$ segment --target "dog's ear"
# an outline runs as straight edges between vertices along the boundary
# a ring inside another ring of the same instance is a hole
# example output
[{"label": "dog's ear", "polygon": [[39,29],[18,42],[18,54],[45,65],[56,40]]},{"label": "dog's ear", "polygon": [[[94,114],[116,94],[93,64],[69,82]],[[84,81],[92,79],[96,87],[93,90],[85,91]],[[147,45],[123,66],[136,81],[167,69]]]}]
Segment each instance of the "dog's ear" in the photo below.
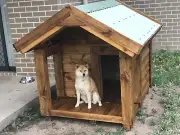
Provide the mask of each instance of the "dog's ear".
[{"label": "dog's ear", "polygon": [[77,65],[76,63],[75,68],[78,69],[80,65],[78,63]]},{"label": "dog's ear", "polygon": [[89,65],[87,64],[84,66],[89,69]]}]

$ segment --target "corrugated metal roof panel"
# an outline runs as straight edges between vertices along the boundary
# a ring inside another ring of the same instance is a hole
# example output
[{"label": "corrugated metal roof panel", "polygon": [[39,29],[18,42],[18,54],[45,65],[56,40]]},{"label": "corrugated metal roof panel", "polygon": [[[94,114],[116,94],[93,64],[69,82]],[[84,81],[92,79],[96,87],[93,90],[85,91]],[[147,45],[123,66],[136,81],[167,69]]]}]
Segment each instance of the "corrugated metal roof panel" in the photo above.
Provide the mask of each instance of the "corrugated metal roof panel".
[{"label": "corrugated metal roof panel", "polygon": [[82,11],[86,13],[94,12],[97,11],[109,8],[120,5],[120,3],[116,1],[112,0],[105,0],[107,1],[103,1],[92,3],[87,4],[83,5],[76,6],[76,8],[77,8]]},{"label": "corrugated metal roof panel", "polygon": [[89,4],[85,5],[77,6],[77,8],[86,13],[95,19],[108,26],[109,27],[110,27],[121,34],[138,43],[141,45],[145,45],[144,44],[161,26],[161,25],[138,13],[114,0],[105,0],[107,1],[103,1]]}]

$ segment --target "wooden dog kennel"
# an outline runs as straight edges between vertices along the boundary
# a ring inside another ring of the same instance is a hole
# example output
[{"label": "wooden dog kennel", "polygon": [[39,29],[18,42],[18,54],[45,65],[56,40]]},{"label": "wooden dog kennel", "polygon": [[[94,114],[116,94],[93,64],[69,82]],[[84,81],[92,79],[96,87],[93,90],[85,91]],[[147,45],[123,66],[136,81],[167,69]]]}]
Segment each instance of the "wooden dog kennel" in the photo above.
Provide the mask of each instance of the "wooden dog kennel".
[{"label": "wooden dog kennel", "polygon": [[[111,0],[107,0],[98,2],[85,5],[75,6],[70,5],[64,8],[56,14],[19,40],[13,45],[18,52],[25,53],[34,49],[35,66],[37,75],[37,80],[39,95],[40,111],[43,116],[55,116],[73,118],[110,122],[117,123],[122,123],[127,128],[131,128],[137,111],[146,94],[151,86],[151,72],[152,40],[155,35],[161,28],[161,24],[152,18],[130,7],[119,1]],[[74,81],[75,77],[74,72],[74,63],[82,62],[90,64],[90,73],[97,86],[103,102],[102,108],[97,105],[92,105],[92,109],[88,110],[86,104],[82,104],[77,108],[74,107],[76,102],[75,94]],[[50,55],[53,57],[56,84],[57,100],[52,100],[51,95],[47,59]]]}]

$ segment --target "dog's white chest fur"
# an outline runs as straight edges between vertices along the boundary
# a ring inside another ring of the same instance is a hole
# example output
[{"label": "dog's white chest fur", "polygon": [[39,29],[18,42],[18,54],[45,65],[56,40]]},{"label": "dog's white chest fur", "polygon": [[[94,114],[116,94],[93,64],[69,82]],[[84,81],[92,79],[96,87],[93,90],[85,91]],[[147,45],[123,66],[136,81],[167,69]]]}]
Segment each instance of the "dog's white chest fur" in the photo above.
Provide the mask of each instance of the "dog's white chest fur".
[{"label": "dog's white chest fur", "polygon": [[89,78],[90,77],[76,77],[75,87],[79,90],[80,93],[84,95],[85,94],[86,96],[87,91],[88,93],[90,83]]}]

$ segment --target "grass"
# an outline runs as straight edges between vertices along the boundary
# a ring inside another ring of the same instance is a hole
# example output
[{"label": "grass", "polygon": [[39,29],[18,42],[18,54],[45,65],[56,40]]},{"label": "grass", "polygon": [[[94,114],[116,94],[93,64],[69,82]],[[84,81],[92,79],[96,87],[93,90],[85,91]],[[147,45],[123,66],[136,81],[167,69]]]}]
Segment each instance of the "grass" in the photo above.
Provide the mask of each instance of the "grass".
[{"label": "grass", "polygon": [[147,113],[145,112],[145,108],[140,108],[137,113],[137,119],[143,123],[145,123],[145,119],[147,118]]},{"label": "grass", "polygon": [[101,135],[124,135],[124,129],[123,128],[119,128],[114,132],[105,132],[103,128],[102,127],[98,127],[96,130],[96,134],[99,133]]},{"label": "grass", "polygon": [[162,52],[157,52],[153,54],[153,84],[157,86],[162,88],[161,90],[160,88],[161,94],[161,98],[162,96],[161,103],[163,104],[164,108],[164,113],[162,117],[158,120],[155,122],[156,128],[153,134],[154,135],[179,135],[180,133],[180,91],[178,92],[177,90],[180,85],[180,52],[172,52],[160,51]]},{"label": "grass", "polygon": [[180,52],[174,52],[161,51],[153,53],[153,60],[152,58],[153,64],[153,84],[157,86],[161,87],[165,85],[172,83],[177,86],[180,86]]}]

